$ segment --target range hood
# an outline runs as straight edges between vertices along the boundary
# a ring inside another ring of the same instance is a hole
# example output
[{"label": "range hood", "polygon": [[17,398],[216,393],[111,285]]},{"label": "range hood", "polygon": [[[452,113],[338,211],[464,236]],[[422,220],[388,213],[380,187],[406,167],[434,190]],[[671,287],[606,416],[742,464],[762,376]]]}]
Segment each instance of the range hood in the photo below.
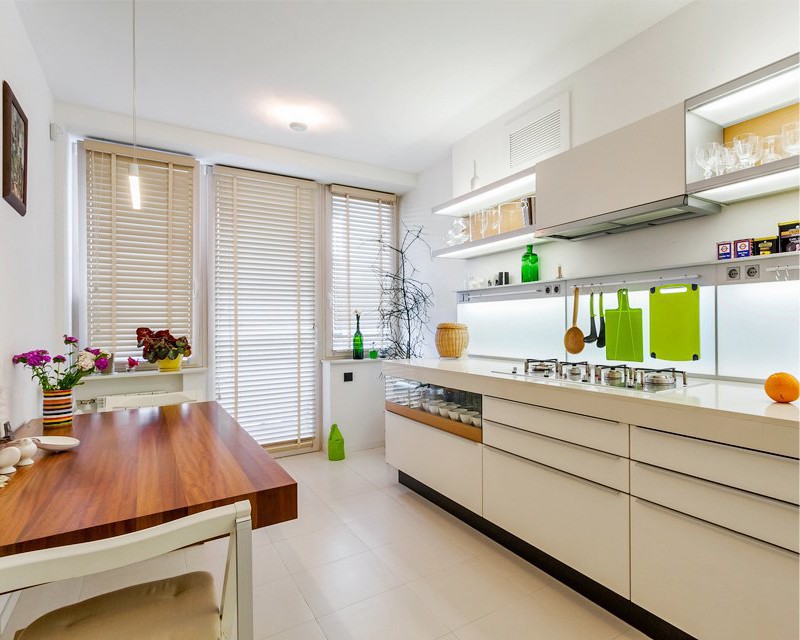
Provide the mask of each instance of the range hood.
[{"label": "range hood", "polygon": [[535,236],[564,240],[582,240],[629,231],[640,228],[656,226],[672,222],[718,213],[721,209],[720,205],[687,195],[680,195],[632,207],[537,230]]}]

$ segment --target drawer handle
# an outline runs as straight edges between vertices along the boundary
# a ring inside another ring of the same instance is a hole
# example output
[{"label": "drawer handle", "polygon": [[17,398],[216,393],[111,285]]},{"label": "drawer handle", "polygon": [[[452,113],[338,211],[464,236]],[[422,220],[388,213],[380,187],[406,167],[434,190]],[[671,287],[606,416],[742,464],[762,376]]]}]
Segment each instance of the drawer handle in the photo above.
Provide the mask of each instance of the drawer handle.
[{"label": "drawer handle", "polygon": [[588,419],[599,422],[604,422],[610,424],[624,424],[617,421],[573,412],[530,404],[522,402],[489,396],[484,396],[488,400],[503,403],[521,405],[521,406],[551,413],[563,413]]},{"label": "drawer handle", "polygon": [[556,473],[606,491],[619,495],[625,493],[619,490],[574,474],[527,458],[513,453],[484,444],[484,446],[498,452],[522,461],[554,472]]},{"label": "drawer handle", "polygon": [[[651,508],[655,510],[667,512],[667,513],[702,525],[715,531],[727,533],[729,536],[741,538],[797,558],[798,554],[781,546],[754,537],[684,513],[639,497],[632,496],[637,503]],[[635,526],[632,521],[631,526]]]},{"label": "drawer handle", "polygon": [[484,427],[490,425],[513,430],[518,431],[534,438],[540,438],[556,442],[577,449],[599,454],[617,460],[623,459],[623,457],[613,453],[576,443],[514,426],[489,420],[484,420]]}]

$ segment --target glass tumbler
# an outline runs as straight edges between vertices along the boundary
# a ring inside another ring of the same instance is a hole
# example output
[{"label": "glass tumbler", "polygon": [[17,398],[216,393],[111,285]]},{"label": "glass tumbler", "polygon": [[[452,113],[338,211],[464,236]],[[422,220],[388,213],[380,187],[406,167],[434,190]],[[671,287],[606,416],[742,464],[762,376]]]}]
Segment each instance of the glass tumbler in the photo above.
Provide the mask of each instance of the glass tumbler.
[{"label": "glass tumbler", "polygon": [[783,125],[782,129],[781,138],[783,150],[790,156],[792,156],[800,154],[800,122],[796,121]]},{"label": "glass tumbler", "polygon": [[697,146],[695,153],[695,160],[698,165],[704,172],[703,179],[710,179],[715,172],[718,162],[720,145],[716,142],[707,142]]},{"label": "glass tumbler", "polygon": [[749,168],[755,166],[761,155],[761,140],[759,136],[751,133],[745,133],[734,137],[733,143],[736,154],[740,162],[741,168]]},{"label": "glass tumbler", "polygon": [[761,160],[761,165],[779,160],[783,157],[781,154],[781,135],[772,135],[764,138],[763,145],[763,152]]}]

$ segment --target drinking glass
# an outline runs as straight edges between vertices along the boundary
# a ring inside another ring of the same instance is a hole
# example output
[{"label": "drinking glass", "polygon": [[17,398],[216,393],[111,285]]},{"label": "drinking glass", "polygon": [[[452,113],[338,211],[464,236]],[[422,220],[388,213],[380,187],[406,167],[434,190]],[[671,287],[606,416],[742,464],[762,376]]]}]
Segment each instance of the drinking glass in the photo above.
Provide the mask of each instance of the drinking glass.
[{"label": "drinking glass", "polygon": [[720,144],[716,142],[707,142],[698,146],[695,151],[695,161],[704,171],[704,179],[708,179],[712,177],[716,167],[719,155]]},{"label": "drinking glass", "polygon": [[480,230],[481,238],[486,238],[486,232],[488,228],[489,224],[489,210],[486,209],[482,209],[479,214],[480,220]]},{"label": "drinking glass", "polygon": [[745,133],[734,137],[734,149],[739,160],[742,168],[748,168],[753,167],[760,158],[761,154],[761,140],[759,136],[751,133]]},{"label": "drinking glass", "polygon": [[796,121],[783,125],[781,135],[783,150],[790,156],[792,156],[800,154],[800,122]]},{"label": "drinking glass", "polygon": [[736,170],[737,161],[737,157],[733,147],[732,143],[720,146],[717,167],[716,171],[718,175],[728,174]]},{"label": "drinking glass", "polygon": [[764,138],[763,145],[763,152],[761,162],[762,165],[766,163],[773,162],[782,159],[781,150],[781,135],[772,135]]}]

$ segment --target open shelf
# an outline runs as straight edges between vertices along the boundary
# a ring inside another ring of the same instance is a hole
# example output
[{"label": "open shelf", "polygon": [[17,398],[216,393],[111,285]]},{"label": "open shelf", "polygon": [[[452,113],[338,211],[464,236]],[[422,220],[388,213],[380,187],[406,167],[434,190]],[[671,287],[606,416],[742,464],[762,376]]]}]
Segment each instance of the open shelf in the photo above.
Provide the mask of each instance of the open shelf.
[{"label": "open shelf", "polygon": [[535,231],[533,226],[527,226],[516,230],[477,240],[467,242],[457,245],[436,250],[431,254],[436,258],[467,259],[502,252],[516,248],[520,248],[530,244],[534,245],[543,244],[552,240],[545,238],[534,238]]},{"label": "open shelf", "polygon": [[722,204],[727,204],[800,188],[800,156],[792,156],[780,160],[691,183],[687,185],[687,192],[703,199]]},{"label": "open shelf", "polygon": [[535,188],[535,168],[529,168],[474,190],[468,193],[433,207],[432,212],[439,215],[448,215],[458,217],[466,216],[479,209],[496,205],[500,203],[533,195]]},{"label": "open shelf", "polygon": [[482,442],[482,429],[471,425],[467,425],[463,423],[429,413],[421,409],[413,408],[395,403],[390,401],[385,401],[385,410],[405,417],[463,438],[471,440],[475,442]]}]

